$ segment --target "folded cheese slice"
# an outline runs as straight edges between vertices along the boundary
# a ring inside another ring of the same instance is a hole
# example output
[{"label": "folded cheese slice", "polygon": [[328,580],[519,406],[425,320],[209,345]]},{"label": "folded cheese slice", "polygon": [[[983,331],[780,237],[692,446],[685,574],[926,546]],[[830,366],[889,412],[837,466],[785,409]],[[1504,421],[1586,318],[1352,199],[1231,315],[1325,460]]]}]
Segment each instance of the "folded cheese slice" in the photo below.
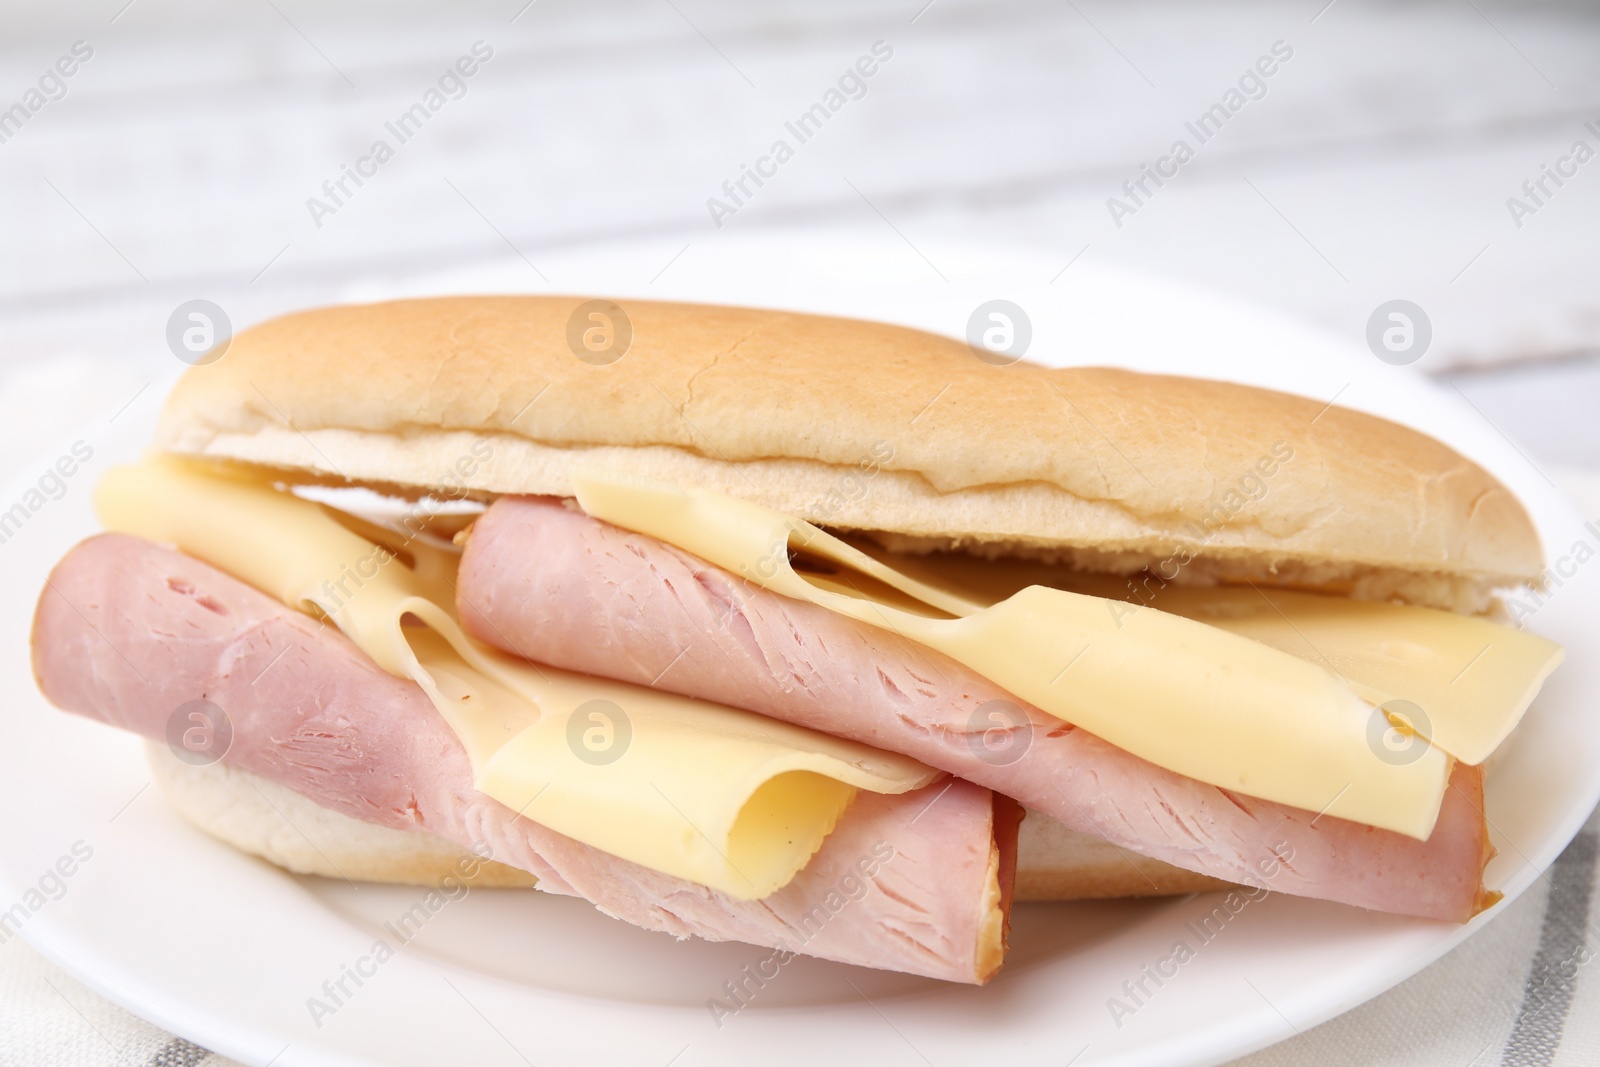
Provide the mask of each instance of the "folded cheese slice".
[{"label": "folded cheese slice", "polygon": [[[660,539],[771,590],[821,606],[939,650],[1023,700],[1161,767],[1221,788],[1426,839],[1436,821],[1454,755],[1477,763],[1512,728],[1559,657],[1559,648],[1529,635],[1501,639],[1503,627],[1435,612],[1405,617],[1410,645],[1442,635],[1447,651],[1482,635],[1515,679],[1476,700],[1443,700],[1449,682],[1436,669],[1423,697],[1434,706],[1424,715],[1387,695],[1417,674],[1383,669],[1385,605],[1348,611],[1342,649],[1379,653],[1345,657],[1362,684],[1335,673],[1313,646],[1287,640],[1258,613],[1208,609],[1198,593],[1188,604],[1196,618],[1100,596],[1026,583],[1003,597],[984,598],[952,587],[933,568],[895,567],[801,520],[765,507],[711,492],[650,483],[591,467],[572,476],[578,502],[590,516]],[[1433,740],[1396,755],[1387,739],[1395,730],[1421,733]],[[1330,638],[1340,628],[1331,622],[1316,631]]]},{"label": "folded cheese slice", "polygon": [[766,897],[791,881],[821,844],[859,788],[892,795],[925,786],[939,774],[914,760],[740,710],[624,683],[545,668],[483,646],[463,633],[453,613],[456,554],[418,539],[405,544],[243,473],[168,458],[110,470],[96,491],[96,505],[106,528],[172,544],[301,610],[327,616],[384,670],[417,682],[464,744],[479,790],[538,823],[614,855],[748,900]]},{"label": "folded cheese slice", "polygon": [[[1480,617],[1408,605],[1273,588],[1174,585],[1155,576],[1138,579],[1076,572],[1060,566],[1016,560],[994,561],[956,554],[893,557],[891,564],[909,577],[961,603],[961,615],[982,610],[1031,585],[1042,585],[1159,609],[1247,637],[1328,669],[1367,701],[1406,721],[1408,728],[1466,764],[1479,765],[1507,738],[1564,655],[1562,647],[1546,638]],[[868,544],[860,549],[887,564],[890,555]]]}]

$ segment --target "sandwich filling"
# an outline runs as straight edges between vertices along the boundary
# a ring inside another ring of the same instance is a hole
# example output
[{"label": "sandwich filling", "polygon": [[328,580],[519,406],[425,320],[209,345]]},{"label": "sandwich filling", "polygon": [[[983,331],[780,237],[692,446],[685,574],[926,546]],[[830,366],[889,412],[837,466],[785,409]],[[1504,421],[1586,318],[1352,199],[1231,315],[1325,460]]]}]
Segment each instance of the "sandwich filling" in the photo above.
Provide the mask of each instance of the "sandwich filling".
[{"label": "sandwich filling", "polygon": [[[1208,784],[1426,839],[1433,829],[1454,759],[1478,765],[1514,727],[1562,655],[1553,642],[1478,619],[1375,602],[1325,615],[1319,608],[1333,600],[1279,594],[1344,663],[1338,668],[1272,600],[1265,601],[1282,625],[1234,591],[1186,590],[1187,616],[1040,584],[1027,584],[1002,598],[917,579],[794,517],[724,495],[584,472],[573,475],[578,504],[592,517],[663,540],[764,588],[894,632],[957,661],[1061,722],[1084,728],[1136,756]],[[1392,729],[1424,740],[1406,759],[1393,759],[1370,739]],[[1490,659],[1496,684],[1450,687],[1474,656]],[[792,558],[802,552],[825,564],[802,574]]]},{"label": "sandwich filling", "polygon": [[[1481,876],[1490,851],[1482,804],[1482,770],[1456,761],[1433,831],[1425,841],[1309,809],[1281,805],[1174,773],[1042,711],[952,658],[893,631],[769,590],[657,539],[606,523],[552,498],[503,497],[473,524],[462,558],[458,604],[463,624],[474,636],[532,660],[641,682],[721,702],[908,755],[1001,793],[1069,827],[1154,859],[1216,878],[1388,912],[1465,922],[1486,903]],[[1403,745],[1393,758],[1410,758]]]},{"label": "sandwich filling", "polygon": [[[127,534],[106,532],[74,546],[56,566],[40,598],[34,621],[33,666],[42,691],[59,707],[160,742],[167,766],[158,776],[167,788],[173,766],[235,784],[206,796],[172,797],[185,817],[228,842],[297,872],[439,885],[437,855],[442,839],[459,857],[471,854],[527,873],[542,892],[583,898],[611,917],[672,936],[736,941],[955,982],[982,983],[1000,966],[1016,850],[1014,805],[971,783],[949,780],[893,796],[861,790],[797,877],[762,900],[746,900],[645,867],[552,830],[478,791],[467,751],[418,683],[386,672],[338,629],[188,554]],[[370,837],[340,840],[318,829],[319,811],[417,839],[389,855],[389,874],[371,871]],[[171,735],[174,720],[189,728],[197,701],[218,741],[195,747]],[[239,835],[241,813],[257,807],[256,827]],[[293,853],[313,852],[317,863],[297,866]],[[315,809],[284,804],[286,790]],[[182,760],[218,758],[212,766],[191,766]],[[196,814],[195,802],[221,805]]]},{"label": "sandwich filling", "polygon": [[406,560],[372,528],[365,537],[320,506],[261,482],[177,461],[158,461],[111,471],[97,489],[96,504],[108,529],[171,544],[275,596],[288,606],[323,614],[385,671],[418,683],[464,746],[478,790],[549,828],[623,858],[747,900],[765,898],[795,878],[860,789],[893,795],[923,788],[940,773],[911,759],[751,713],[664,691],[531,664],[475,641],[464,633],[454,615],[456,555],[418,540],[405,546]]},{"label": "sandwich filling", "polygon": [[[332,621],[386,672],[417,683],[469,755],[475,788],[520,815],[603,852],[745,901],[770,897],[802,872],[860,791],[909,795],[949,772],[1013,797],[1082,831],[1206,875],[1390,911],[1464,921],[1487,903],[1481,872],[1489,854],[1478,765],[1512,729],[1561,655],[1557,645],[1483,620],[1413,607],[1244,588],[1168,589],[1157,610],[1120,599],[1108,579],[1027,563],[893,555],[744,500],[588,471],[574,474],[575,502],[503,497],[460,536],[466,555],[431,537],[403,536],[299,497],[243,469],[164,458],[108,474],[96,500],[108,528],[175,545],[299,609]],[[826,711],[807,698],[810,683],[754,620],[781,617],[814,673],[835,661]],[[610,543],[632,572],[586,568],[583,544]],[[699,593],[703,615],[676,634],[662,590],[677,607]],[[627,759],[606,758],[622,729]],[[1480,664],[1485,682],[1455,687]]]}]

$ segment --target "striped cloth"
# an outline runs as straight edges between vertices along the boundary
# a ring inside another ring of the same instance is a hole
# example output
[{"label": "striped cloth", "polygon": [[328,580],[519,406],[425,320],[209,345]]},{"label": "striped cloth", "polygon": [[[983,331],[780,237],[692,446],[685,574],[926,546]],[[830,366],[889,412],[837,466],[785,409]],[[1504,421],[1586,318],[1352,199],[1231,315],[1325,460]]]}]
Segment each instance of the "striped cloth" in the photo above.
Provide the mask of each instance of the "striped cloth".
[{"label": "striped cloth", "polygon": [[20,937],[13,937],[0,948],[0,1064],[4,1067],[70,1067],[112,1064],[133,1067],[228,1067],[234,1062],[165,1032],[101,998],[44,960]]}]

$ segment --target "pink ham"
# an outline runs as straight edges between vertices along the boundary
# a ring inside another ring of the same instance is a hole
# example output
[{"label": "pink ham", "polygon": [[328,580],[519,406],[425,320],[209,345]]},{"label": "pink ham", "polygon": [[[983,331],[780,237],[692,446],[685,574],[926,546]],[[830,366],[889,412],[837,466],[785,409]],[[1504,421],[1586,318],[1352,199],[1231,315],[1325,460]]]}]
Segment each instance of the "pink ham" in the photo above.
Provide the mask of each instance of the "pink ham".
[{"label": "pink ham", "polygon": [[1427,842],[1226,791],[1171,773],[1018,702],[1021,757],[1005,765],[972,736],[995,724],[973,715],[980,705],[1009,695],[953,660],[888,632],[759,588],[659,541],[602,523],[550,498],[501,498],[473,526],[460,573],[458,606],[464,625],[480,639],[541,662],[657,686],[747,709],[903,753],[1007,795],[1072,827],[1183,868],[1250,885],[1401,914],[1463,922],[1492,901],[1481,884],[1488,856],[1480,770],[1457,766],[1433,835]]},{"label": "pink ham", "polygon": [[465,752],[418,686],[384,672],[341,634],[196,559],[133,537],[108,533],[80,544],[58,565],[39,601],[34,624],[34,670],[44,695],[62,707],[156,739],[165,739],[170,714],[187,701],[205,698],[227,711],[235,732],[226,762],[282,783],[327,808],[390,827],[428,831],[470,847],[487,845],[493,858],[535,873],[543,891],[582,896],[613,917],[678,936],[741,941],[857,964],[970,983],[983,983],[1001,963],[998,939],[983,924],[996,917],[989,873],[992,848],[999,849],[1003,915],[1008,906],[1016,827],[1010,803],[966,782],[946,781],[900,797],[861,793],[815,857],[792,883],[767,899],[747,903],[614,857],[550,831],[475,791]]}]

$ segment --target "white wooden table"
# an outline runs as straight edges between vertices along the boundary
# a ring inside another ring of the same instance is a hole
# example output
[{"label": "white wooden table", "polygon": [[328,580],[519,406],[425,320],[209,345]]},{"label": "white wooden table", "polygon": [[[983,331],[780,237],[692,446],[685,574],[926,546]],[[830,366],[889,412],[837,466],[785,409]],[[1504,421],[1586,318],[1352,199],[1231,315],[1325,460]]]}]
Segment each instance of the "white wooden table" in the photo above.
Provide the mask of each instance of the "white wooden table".
[{"label": "white wooden table", "polygon": [[[1600,153],[1600,11],[1577,3],[1515,4],[1477,0],[1248,2],[880,0],[745,4],[655,0],[585,6],[554,0],[451,4],[245,0],[224,7],[191,0],[10,0],[0,12],[0,398],[0,469],[26,468],[38,440],[171,364],[162,329],[176,304],[199,296],[222,303],[239,325],[317,301],[353,280],[401,279],[513,249],[527,261],[530,291],[560,286],[538,272],[543,250],[640,234],[706,243],[735,228],[851,224],[895,232],[910,249],[938,237],[972,237],[1040,246],[1068,263],[1101,261],[1193,279],[1359,339],[1376,305],[1400,297],[1426,309],[1435,337],[1420,367],[1444,376],[1541,466],[1600,473],[1600,160],[1576,163],[1575,141]],[[32,1046],[50,1063],[98,1062],[106,1048],[87,1031],[121,1024],[62,976],[44,993],[24,946],[0,946],[0,990],[67,1001]],[[1262,1064],[1341,1055],[1350,1029],[1405,1009],[1394,993],[1321,1031],[1340,1035],[1263,1054]],[[804,140],[788,128],[867,56],[875,67]],[[471,68],[403,138],[389,128],[465,56]],[[1502,921],[1484,937],[1538,937],[1539,899]],[[0,1061],[15,1053],[20,1016],[0,1003]],[[1417,979],[1447,992],[1460,978],[1448,959]],[[1467,1062],[1412,1048],[1395,1052],[1395,1063]],[[1161,162],[1181,139],[1194,153],[1182,166]],[[762,163],[783,138],[794,158]],[[381,138],[394,158],[363,163]],[[197,1062],[177,1045],[162,1062]],[[1216,114],[1202,141],[1190,124]],[[1171,172],[1158,187],[1142,167]]]}]

